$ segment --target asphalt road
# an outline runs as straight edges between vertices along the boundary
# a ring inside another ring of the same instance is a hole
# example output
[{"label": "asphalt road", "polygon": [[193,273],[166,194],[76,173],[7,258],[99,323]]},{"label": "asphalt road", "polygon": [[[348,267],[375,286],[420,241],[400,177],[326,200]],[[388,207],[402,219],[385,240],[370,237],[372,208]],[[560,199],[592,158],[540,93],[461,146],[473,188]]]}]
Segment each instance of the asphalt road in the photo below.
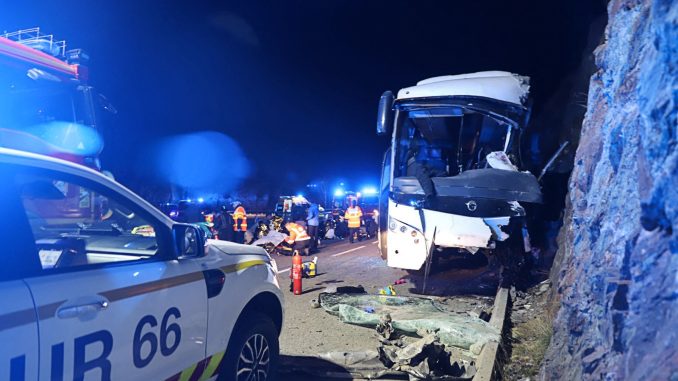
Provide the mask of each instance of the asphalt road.
[{"label": "asphalt road", "polygon": [[[347,241],[324,241],[318,253],[303,258],[304,262],[312,260],[314,256],[318,256],[318,276],[314,279],[304,279],[304,294],[318,292],[330,285],[349,286],[362,285],[369,292],[375,292],[401,278],[405,279],[408,283],[395,287],[399,293],[410,294],[420,294],[424,276],[417,274],[411,274],[406,271],[387,267],[386,262],[380,258],[376,238],[351,244]],[[441,261],[438,268],[433,269],[427,283],[426,295],[447,296],[475,294],[493,296],[497,290],[498,270],[497,266],[489,266],[484,255],[479,253],[472,256],[453,258]],[[288,256],[274,256],[279,268],[279,279],[282,285],[288,286],[292,258]]]},{"label": "asphalt road", "polygon": [[[327,287],[362,285],[368,293],[378,293],[379,289],[392,284],[397,280],[404,279],[406,283],[394,286],[398,295],[415,295],[420,294],[423,277],[398,269],[389,268],[380,257],[376,239],[352,243],[345,241],[324,242],[318,253],[304,258],[303,261],[310,261],[314,256],[318,257],[317,269],[318,275],[311,279],[303,279],[303,293],[297,296],[288,291],[292,258],[284,256],[275,256],[279,271],[278,279],[285,293],[285,320],[280,340],[281,355],[288,358],[312,357],[328,352],[375,350],[377,343],[372,330],[343,323],[336,317],[327,313],[321,308],[312,308],[311,303]],[[484,256],[480,255],[443,261],[433,272],[427,282],[427,295],[444,296],[467,295],[495,295],[497,287],[498,270],[488,264]],[[317,377],[306,378],[298,374],[280,374],[281,380],[317,380]]]}]

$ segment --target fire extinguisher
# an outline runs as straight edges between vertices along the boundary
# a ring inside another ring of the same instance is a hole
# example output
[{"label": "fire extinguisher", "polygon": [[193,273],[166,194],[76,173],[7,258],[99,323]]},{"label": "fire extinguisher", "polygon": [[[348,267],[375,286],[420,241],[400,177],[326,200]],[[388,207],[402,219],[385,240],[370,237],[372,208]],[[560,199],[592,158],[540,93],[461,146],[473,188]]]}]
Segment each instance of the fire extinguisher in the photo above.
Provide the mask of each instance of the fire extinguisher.
[{"label": "fire extinguisher", "polygon": [[295,250],[292,260],[292,269],[290,274],[291,280],[291,291],[293,291],[294,295],[300,295],[302,292],[302,259],[300,255]]}]

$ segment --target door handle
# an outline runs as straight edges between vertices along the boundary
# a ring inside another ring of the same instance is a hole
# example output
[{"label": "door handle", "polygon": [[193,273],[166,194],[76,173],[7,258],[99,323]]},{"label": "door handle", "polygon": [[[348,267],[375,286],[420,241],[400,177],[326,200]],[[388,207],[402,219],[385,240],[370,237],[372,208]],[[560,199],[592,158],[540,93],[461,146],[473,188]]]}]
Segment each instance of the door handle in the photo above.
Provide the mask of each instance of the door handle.
[{"label": "door handle", "polygon": [[107,308],[109,304],[107,301],[96,301],[98,302],[87,303],[78,305],[63,307],[58,309],[56,314],[58,318],[62,318],[63,319],[77,317],[98,312]]}]

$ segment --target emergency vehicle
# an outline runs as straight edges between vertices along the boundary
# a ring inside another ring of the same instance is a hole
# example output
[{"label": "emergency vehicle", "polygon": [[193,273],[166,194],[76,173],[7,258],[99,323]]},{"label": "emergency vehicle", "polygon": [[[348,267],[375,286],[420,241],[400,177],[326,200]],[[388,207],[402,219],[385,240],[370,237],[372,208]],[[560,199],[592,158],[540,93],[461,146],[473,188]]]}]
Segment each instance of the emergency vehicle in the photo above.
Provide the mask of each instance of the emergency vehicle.
[{"label": "emergency vehicle", "polygon": [[274,214],[277,216],[282,217],[284,221],[305,221],[310,203],[304,196],[280,196],[275,206]]},{"label": "emergency vehicle", "polygon": [[[262,248],[206,239],[196,226],[174,222],[141,198],[113,180],[90,168],[52,157],[0,147],[0,240],[3,244],[0,263],[0,380],[228,380],[269,379],[275,370],[279,351],[278,339],[283,321],[283,297],[276,278],[277,265]],[[67,196],[70,187],[76,187],[86,196],[77,200]]]},{"label": "emergency vehicle", "polygon": [[0,146],[14,148],[61,158],[100,169],[99,156],[104,146],[97,123],[97,110],[102,108],[115,113],[115,108],[89,84],[88,55],[81,49],[66,49],[66,41],[56,39],[50,34],[42,33],[39,28],[30,28],[0,35]]},{"label": "emergency vehicle", "polygon": [[[104,146],[97,122],[97,110],[103,108],[116,113],[112,105],[89,84],[88,55],[81,49],[66,49],[66,41],[56,39],[50,34],[42,33],[39,27],[0,34],[0,146],[42,154],[75,162],[100,171],[99,156]],[[90,206],[96,202],[92,199],[85,199],[87,195],[77,187],[69,187],[67,196],[71,201],[72,213],[88,214]]]},{"label": "emergency vehicle", "polygon": [[358,235],[358,240],[375,237],[378,229],[379,198],[376,190],[368,188],[361,192],[349,191],[337,191],[334,196],[332,202],[333,208],[332,213],[332,217],[338,224],[339,217],[344,215],[346,210],[354,200],[361,209],[363,213],[361,221],[361,226]]}]

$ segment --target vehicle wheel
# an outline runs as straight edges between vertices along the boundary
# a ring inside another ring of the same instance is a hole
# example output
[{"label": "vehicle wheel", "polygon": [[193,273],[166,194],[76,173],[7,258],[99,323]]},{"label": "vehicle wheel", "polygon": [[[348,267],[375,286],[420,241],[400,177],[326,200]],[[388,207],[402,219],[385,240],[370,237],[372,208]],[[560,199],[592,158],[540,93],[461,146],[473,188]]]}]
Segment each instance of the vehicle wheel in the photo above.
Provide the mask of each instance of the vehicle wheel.
[{"label": "vehicle wheel", "polygon": [[244,317],[239,324],[235,327],[227,349],[218,380],[223,381],[270,381],[275,379],[279,354],[278,332],[271,318],[259,313],[255,313]]}]

